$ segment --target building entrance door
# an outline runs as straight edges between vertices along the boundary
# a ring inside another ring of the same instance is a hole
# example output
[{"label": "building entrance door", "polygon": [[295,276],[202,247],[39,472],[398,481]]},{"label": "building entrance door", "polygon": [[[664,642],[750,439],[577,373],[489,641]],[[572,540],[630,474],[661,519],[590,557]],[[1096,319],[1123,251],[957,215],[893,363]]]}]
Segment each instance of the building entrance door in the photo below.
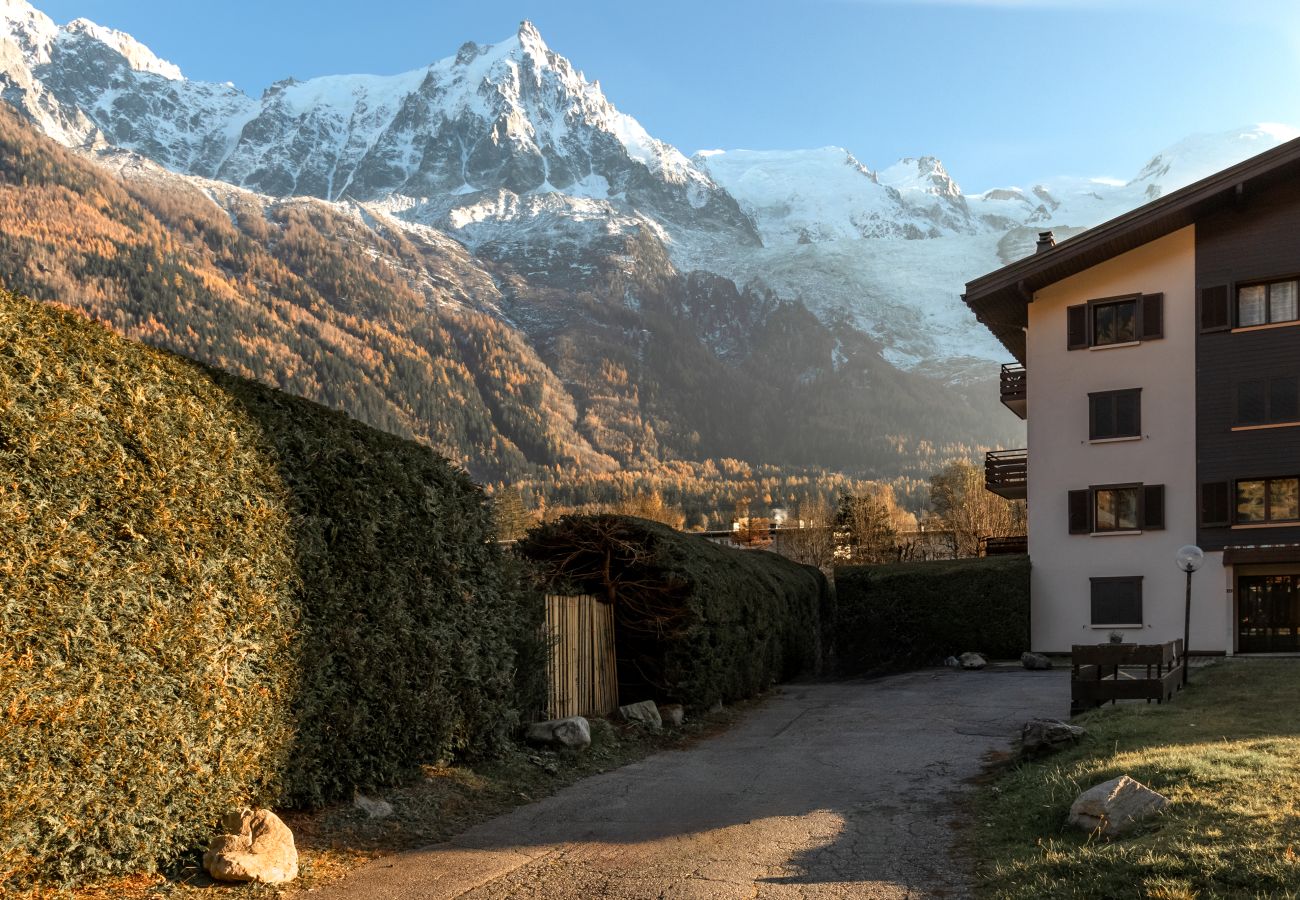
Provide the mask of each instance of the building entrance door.
[{"label": "building entrance door", "polygon": [[1238,627],[1238,652],[1300,652],[1300,575],[1294,574],[1272,575],[1240,576],[1237,581]]}]

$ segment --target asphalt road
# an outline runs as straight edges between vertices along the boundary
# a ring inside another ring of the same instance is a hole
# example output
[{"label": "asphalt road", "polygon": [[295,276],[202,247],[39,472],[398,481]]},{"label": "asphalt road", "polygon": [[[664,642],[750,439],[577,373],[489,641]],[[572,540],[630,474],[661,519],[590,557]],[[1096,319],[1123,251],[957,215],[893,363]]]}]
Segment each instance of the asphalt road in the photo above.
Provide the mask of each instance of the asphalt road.
[{"label": "asphalt road", "polygon": [[338,884],[311,894],[322,900],[497,900],[501,898],[666,898],[953,898],[967,896],[970,867],[952,853],[959,800],[989,751],[1008,750],[1026,718],[1068,714],[1068,672],[993,668],[978,672],[928,670],[876,680],[787,686],[725,734],[582,781],[552,796],[475,827],[447,844],[372,862]]}]

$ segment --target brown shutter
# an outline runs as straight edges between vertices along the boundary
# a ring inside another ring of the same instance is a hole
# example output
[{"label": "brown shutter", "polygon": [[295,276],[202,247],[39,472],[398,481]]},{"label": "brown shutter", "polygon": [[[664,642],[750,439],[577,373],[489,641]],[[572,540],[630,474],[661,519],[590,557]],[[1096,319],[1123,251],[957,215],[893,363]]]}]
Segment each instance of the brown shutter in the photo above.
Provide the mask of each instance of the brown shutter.
[{"label": "brown shutter", "polygon": [[1163,293],[1142,295],[1139,306],[1139,340],[1151,340],[1163,338]]},{"label": "brown shutter", "polygon": [[1091,533],[1092,528],[1092,492],[1088,489],[1068,491],[1068,504],[1069,534]]},{"label": "brown shutter", "polygon": [[1087,312],[1088,308],[1086,304],[1067,307],[1067,350],[1085,349],[1089,346],[1087,330]]},{"label": "brown shutter", "polygon": [[1165,526],[1165,504],[1164,500],[1165,490],[1165,485],[1143,485],[1143,506],[1142,527],[1146,530],[1163,530]]},{"label": "brown shutter", "polygon": [[1220,285],[1202,289],[1200,307],[1200,322],[1202,331],[1224,330],[1231,327],[1231,314],[1228,285]]},{"label": "brown shutter", "polygon": [[1229,482],[1219,482],[1205,483],[1201,485],[1201,525],[1207,527],[1230,525],[1230,500]]}]

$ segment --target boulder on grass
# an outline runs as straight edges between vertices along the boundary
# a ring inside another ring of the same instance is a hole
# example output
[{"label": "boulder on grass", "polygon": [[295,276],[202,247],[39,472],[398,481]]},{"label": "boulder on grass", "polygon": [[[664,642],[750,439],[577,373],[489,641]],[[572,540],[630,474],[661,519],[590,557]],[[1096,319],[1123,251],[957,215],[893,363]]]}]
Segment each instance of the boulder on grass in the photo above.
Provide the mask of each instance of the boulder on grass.
[{"label": "boulder on grass", "polygon": [[1022,653],[1021,660],[1022,665],[1025,669],[1034,670],[1047,670],[1052,668],[1052,661],[1045,655],[1026,651]]},{"label": "boulder on grass", "polygon": [[582,715],[534,723],[528,726],[525,737],[528,742],[553,748],[578,750],[588,747],[591,743],[590,723]]},{"label": "boulder on grass", "polygon": [[1087,733],[1085,728],[1054,719],[1037,718],[1026,722],[1022,728],[1021,741],[1022,752],[1027,756],[1039,755],[1056,751],[1077,742]]},{"label": "boulder on grass", "polygon": [[648,700],[620,707],[619,712],[625,720],[632,723],[644,724],[656,730],[662,728],[663,721],[655,702]]},{"label": "boulder on grass", "polygon": [[974,652],[967,652],[962,654],[959,659],[960,664],[963,669],[972,670],[976,670],[983,669],[987,664],[986,660],[981,654]]},{"label": "boulder on grass", "polygon": [[203,857],[204,866],[212,878],[218,881],[237,882],[283,883],[294,880],[298,873],[298,858],[291,830],[274,814],[267,810],[240,809],[230,811],[223,817],[222,827],[225,832],[214,839]]},{"label": "boulder on grass", "polygon": [[1108,837],[1120,835],[1142,821],[1160,812],[1168,803],[1168,799],[1124,774],[1117,778],[1097,785],[1080,794],[1071,806],[1068,823],[1088,831],[1098,831]]},{"label": "boulder on grass", "polygon": [[669,704],[659,709],[662,721],[667,725],[674,727],[680,727],[683,723],[685,718],[684,709],[681,704]]}]

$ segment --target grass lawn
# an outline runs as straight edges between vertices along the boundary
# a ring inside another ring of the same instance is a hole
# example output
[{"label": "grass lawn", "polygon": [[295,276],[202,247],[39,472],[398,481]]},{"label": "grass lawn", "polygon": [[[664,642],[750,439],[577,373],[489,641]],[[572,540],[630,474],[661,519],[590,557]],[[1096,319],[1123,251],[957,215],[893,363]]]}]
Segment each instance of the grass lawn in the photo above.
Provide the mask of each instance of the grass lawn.
[{"label": "grass lawn", "polygon": [[[1191,672],[1192,684],[1168,704],[1122,704],[1090,712],[1073,720],[1089,729],[1080,745],[1042,760],[1015,764],[980,787],[971,853],[979,862],[979,895],[992,898],[1127,898],[1300,897],[1300,660],[1231,660]],[[1124,837],[1109,841],[1066,826],[1067,809],[1082,790],[1125,773],[1170,798],[1166,812]]]}]

